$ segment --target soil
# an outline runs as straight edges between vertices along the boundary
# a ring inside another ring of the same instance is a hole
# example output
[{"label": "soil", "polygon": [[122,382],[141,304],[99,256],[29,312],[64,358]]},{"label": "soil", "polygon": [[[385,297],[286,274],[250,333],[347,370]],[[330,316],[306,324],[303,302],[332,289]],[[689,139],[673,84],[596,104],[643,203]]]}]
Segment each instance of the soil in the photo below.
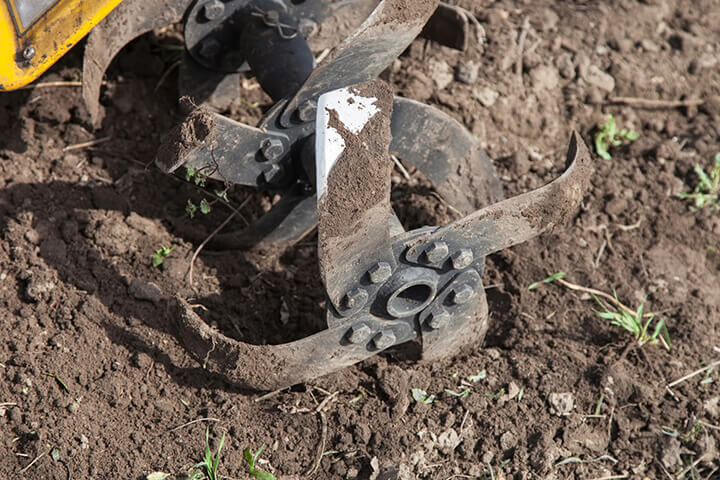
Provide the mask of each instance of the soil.
[{"label": "soil", "polygon": [[[457,0],[479,19],[482,42],[462,54],[419,39],[392,66],[387,78],[399,94],[437,106],[466,125],[480,139],[497,168],[508,197],[537,188],[561,174],[570,132],[577,129],[589,143],[596,125],[612,113],[620,127],[638,130],[640,139],[614,151],[612,161],[595,160],[595,172],[579,213],[565,228],[487,258],[484,277],[492,325],[483,344],[461,356],[427,364],[409,361],[402,347],[326,377],[261,399],[207,372],[179,343],[165,298],[177,295],[203,307],[205,320],[233,338],[256,344],[282,343],[323,329],[325,299],[317,267],[316,238],[308,237],[279,258],[264,264],[239,252],[202,251],[195,265],[193,288],[186,275],[193,249],[231,213],[216,201],[209,214],[189,221],[183,212],[188,198],[198,204],[203,194],[181,179],[160,173],[152,164],[163,135],[176,123],[178,94],[172,74],[160,80],[172,63],[164,47],[178,38],[165,32],[144,36],[123,50],[109,70],[102,101],[107,112],[101,130],[91,132],[79,89],[71,87],[38,88],[0,95],[0,278],[0,317],[5,334],[0,344],[0,478],[143,478],[152,471],[184,472],[202,458],[206,426],[214,449],[226,433],[220,472],[230,478],[247,478],[242,449],[264,445],[261,468],[287,478],[402,478],[440,479],[459,478],[720,478],[720,392],[716,368],[686,379],[670,389],[666,385],[720,358],[720,217],[707,210],[695,213],[676,195],[696,186],[695,164],[708,169],[720,147],[720,51],[720,2],[714,0],[521,1]],[[616,294],[625,304],[654,312],[667,322],[672,347],[636,346],[625,332],[598,317],[591,297],[555,284],[528,291],[529,284],[559,270],[567,273],[566,280]],[[413,171],[409,182],[395,169],[393,200],[406,229],[456,218],[452,208],[433,197],[429,184]],[[228,195],[233,206],[252,196],[241,212],[248,223],[270,208],[278,196],[237,189]],[[610,101],[613,97],[708,100],[699,106],[651,109]],[[76,80],[83,61],[77,47],[39,81]],[[270,101],[256,86],[233,113],[241,120],[257,119]],[[176,246],[160,267],[153,268],[149,256],[162,245]],[[412,398],[412,387],[437,396],[427,405]],[[72,146],[95,139],[106,140],[83,149]],[[238,230],[246,224],[239,217],[229,228]]]}]

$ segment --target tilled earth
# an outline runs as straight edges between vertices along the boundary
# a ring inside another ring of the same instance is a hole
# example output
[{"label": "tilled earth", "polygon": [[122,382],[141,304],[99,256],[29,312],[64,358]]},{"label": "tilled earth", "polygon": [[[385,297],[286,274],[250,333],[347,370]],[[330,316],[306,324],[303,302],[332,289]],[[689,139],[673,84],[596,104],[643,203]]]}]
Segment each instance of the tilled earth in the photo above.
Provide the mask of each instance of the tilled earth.
[{"label": "tilled earth", "polygon": [[[162,136],[178,118],[176,78],[171,69],[179,36],[171,31],[146,36],[130,45],[112,64],[102,98],[106,115],[101,129],[92,132],[77,87],[38,87],[0,96],[0,318],[4,333],[0,346],[0,478],[142,479],[152,471],[185,472],[201,459],[207,426],[214,449],[226,433],[220,472],[230,478],[246,478],[242,449],[264,445],[261,467],[281,478],[646,478],[720,478],[720,375],[711,368],[668,389],[666,385],[720,358],[720,215],[707,211],[694,212],[676,194],[695,188],[695,164],[709,169],[720,146],[720,2],[716,0],[517,1],[460,0],[482,25],[481,41],[462,54],[418,39],[387,73],[398,94],[436,105],[467,125],[483,142],[510,196],[539,187],[562,173],[569,134],[575,128],[590,142],[596,125],[612,112],[620,126],[640,132],[638,141],[613,151],[613,160],[595,159],[596,171],[580,212],[566,229],[489,257],[484,280],[493,324],[483,344],[459,357],[424,365],[408,360],[403,351],[391,352],[317,381],[261,399],[208,374],[176,340],[165,299],[176,294],[205,307],[209,321],[229,335],[253,343],[281,343],[321,329],[324,299],[312,234],[279,259],[260,259],[237,252],[201,252],[190,283],[187,273],[193,249],[231,213],[221,204],[190,221],[184,211],[188,198],[197,204],[204,195],[181,178],[162,175],[151,165]],[[655,312],[668,323],[671,350],[656,345],[635,346],[630,336],[593,313],[597,306],[589,296],[554,283],[529,292],[528,285],[560,270],[570,282],[616,294],[625,304]],[[407,228],[453,220],[453,209],[438,201],[416,172],[408,182],[396,171],[393,199]],[[236,206],[251,196],[228,230],[239,230],[277,200],[271,195],[234,189],[228,198]],[[270,102],[249,78],[245,95],[229,113],[248,122],[257,121]],[[39,82],[77,80],[82,60],[78,47]],[[159,268],[152,267],[150,255],[162,245],[176,247]],[[646,108],[637,99],[688,101],[684,105]],[[412,387],[437,396],[429,406],[412,400]],[[314,410],[329,395],[334,395],[320,415]],[[470,392],[461,398],[446,391]],[[87,148],[77,144],[102,139]]]}]

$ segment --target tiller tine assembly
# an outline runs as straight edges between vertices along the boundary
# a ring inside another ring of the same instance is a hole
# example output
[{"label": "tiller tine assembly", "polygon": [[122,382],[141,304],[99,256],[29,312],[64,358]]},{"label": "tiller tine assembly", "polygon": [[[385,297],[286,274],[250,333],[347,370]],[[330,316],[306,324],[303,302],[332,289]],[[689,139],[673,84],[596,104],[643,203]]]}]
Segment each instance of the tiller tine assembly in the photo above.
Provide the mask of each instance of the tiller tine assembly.
[{"label": "tiller tine assembly", "polygon": [[[417,339],[422,342],[422,357],[430,361],[456,353],[465,346],[480,345],[488,326],[488,308],[481,278],[486,255],[530,239],[567,222],[574,215],[591,177],[590,155],[579,134],[572,134],[567,157],[569,168],[560,178],[541,188],[505,201],[492,163],[471,133],[455,120],[436,109],[411,100],[394,97],[389,86],[375,78],[423,31],[438,2],[418,1],[410,8],[405,0],[381,0],[363,23],[315,67],[309,60],[307,43],[285,25],[295,25],[291,7],[270,16],[269,2],[245,2],[241,43],[235,60],[247,61],[261,86],[277,100],[258,126],[245,125],[200,106],[163,141],[156,164],[168,173],[187,166],[225,184],[250,185],[284,194],[269,212],[244,231],[220,236],[216,244],[229,248],[285,250],[317,226],[319,265],[327,296],[326,317],[328,329],[285,345],[252,345],[237,341],[208,326],[183,299],[173,302],[181,336],[188,350],[210,370],[244,387],[263,390],[287,387],[348,366],[393,346]],[[392,154],[419,169],[447,202],[467,216],[445,226],[405,231],[390,203]],[[342,4],[307,1],[301,5],[323,9]],[[445,8],[444,18],[453,18]]]},{"label": "tiller tine assembly", "polygon": [[[93,124],[97,127],[101,119],[100,90],[104,74],[112,60],[125,45],[142,34],[182,22],[186,51],[179,69],[180,94],[190,96],[196,104],[206,103],[217,110],[225,110],[240,93],[240,75],[251,70],[257,75],[265,91],[276,101],[294,93],[311,73],[315,62],[310,51],[320,52],[337,46],[353,34],[374,35],[373,29],[357,28],[374,12],[383,14],[383,6],[394,3],[376,0],[307,0],[300,2],[289,0],[125,0],[93,29],[88,38],[84,59],[83,96]],[[473,38],[471,23],[466,10],[432,0],[437,6],[421,34],[448,47],[464,50]],[[389,55],[390,52],[362,50],[362,39],[354,39],[353,58],[348,57],[332,63],[336,73],[356,72],[357,81],[349,80],[347,84],[362,82],[369,72],[362,73],[358,66],[342,71],[363,55]],[[304,91],[295,98],[291,108],[296,108],[322,91],[329,91],[332,86],[315,81],[306,83]],[[373,49],[388,47],[392,53],[397,46],[371,41]],[[325,81],[333,75],[317,74],[313,78]],[[415,6],[399,5],[398,9],[415,10]],[[416,29],[403,29],[401,35],[408,35]],[[424,17],[404,12],[418,21]],[[384,15],[395,15],[398,12],[386,11]],[[393,28],[389,22],[381,28]],[[342,55],[342,49],[336,49],[336,55]],[[286,127],[288,119],[286,115],[282,120]],[[384,63],[378,58],[370,63]]]}]

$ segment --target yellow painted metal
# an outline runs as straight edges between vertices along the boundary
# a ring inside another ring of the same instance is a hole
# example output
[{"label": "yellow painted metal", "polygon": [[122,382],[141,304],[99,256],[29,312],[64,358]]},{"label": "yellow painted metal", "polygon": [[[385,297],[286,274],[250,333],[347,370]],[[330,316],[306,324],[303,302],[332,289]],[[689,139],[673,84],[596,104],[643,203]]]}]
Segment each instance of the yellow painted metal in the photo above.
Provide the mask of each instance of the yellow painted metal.
[{"label": "yellow painted metal", "polygon": [[59,0],[25,31],[21,31],[13,0],[0,0],[0,91],[13,89],[26,85],[37,78],[60,58],[123,0]]}]

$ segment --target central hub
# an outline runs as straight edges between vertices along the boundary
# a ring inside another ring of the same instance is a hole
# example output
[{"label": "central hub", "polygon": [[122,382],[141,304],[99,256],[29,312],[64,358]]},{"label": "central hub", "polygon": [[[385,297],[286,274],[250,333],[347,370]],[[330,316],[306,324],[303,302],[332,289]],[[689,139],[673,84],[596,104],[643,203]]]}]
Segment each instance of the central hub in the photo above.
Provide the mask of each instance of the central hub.
[{"label": "central hub", "polygon": [[403,318],[415,315],[423,310],[435,299],[437,292],[439,277],[433,270],[416,267],[411,267],[397,272],[384,288],[382,294],[387,299],[385,305],[387,313],[394,318]]}]

